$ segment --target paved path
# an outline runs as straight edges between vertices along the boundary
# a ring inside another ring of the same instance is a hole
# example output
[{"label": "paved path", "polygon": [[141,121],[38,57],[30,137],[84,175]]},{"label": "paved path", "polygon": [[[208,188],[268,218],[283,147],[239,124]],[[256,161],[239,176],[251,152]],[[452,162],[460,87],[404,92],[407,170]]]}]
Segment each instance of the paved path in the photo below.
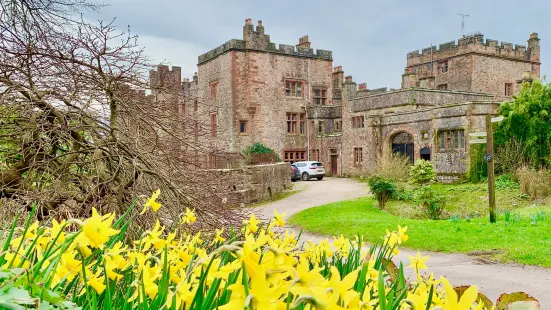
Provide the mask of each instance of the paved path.
[{"label": "paved path", "polygon": [[[487,264],[478,260],[474,257],[463,254],[450,254],[421,251],[421,255],[430,255],[427,265],[436,277],[445,276],[455,285],[465,285],[470,284],[475,285],[493,301],[497,299],[501,293],[523,291],[537,298],[540,302],[543,309],[551,309],[551,270],[535,267],[501,264]],[[262,207],[261,214],[266,217],[272,216],[274,210],[286,213],[286,217],[305,209],[320,205],[338,201],[363,197],[368,194],[367,186],[351,179],[333,178],[326,178],[321,181],[314,180],[297,182],[295,188],[303,191],[281,200],[271,203]],[[402,261],[406,267],[409,263],[408,255],[415,255],[416,251],[402,249],[395,262]],[[303,233],[300,241],[317,241],[328,236],[323,236]],[[407,276],[411,276],[411,271],[406,269]],[[297,229],[292,227],[288,229]]]}]

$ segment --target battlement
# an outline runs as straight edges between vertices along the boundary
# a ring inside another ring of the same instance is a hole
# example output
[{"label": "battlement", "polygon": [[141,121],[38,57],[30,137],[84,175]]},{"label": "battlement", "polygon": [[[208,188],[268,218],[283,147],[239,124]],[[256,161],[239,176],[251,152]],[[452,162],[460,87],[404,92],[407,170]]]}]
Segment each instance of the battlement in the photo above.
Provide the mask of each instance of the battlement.
[{"label": "battlement", "polygon": [[181,82],[181,67],[175,66],[170,67],[166,65],[158,65],[156,69],[150,70],[149,74],[149,78],[151,87],[157,88],[162,87],[177,87]]},{"label": "battlement", "polygon": [[199,65],[219,56],[231,50],[251,51],[255,51],[300,57],[312,58],[319,59],[332,60],[332,51],[319,49],[315,50],[310,47],[311,43],[308,39],[308,35],[299,38],[299,42],[296,46],[284,44],[277,45],[270,41],[269,35],[265,34],[262,21],[259,21],[255,31],[255,29],[250,18],[246,22],[243,28],[243,40],[234,39],[230,40],[218,47],[210,51],[199,56],[198,61]]},{"label": "battlement", "polygon": [[[517,44],[513,45],[512,43],[502,41],[500,44],[497,40],[489,39],[484,40],[484,34],[476,34],[462,37],[457,41],[452,41],[441,44],[438,46],[432,46],[421,49],[421,53],[418,49],[407,54],[407,62],[408,66],[416,65],[440,59],[447,58],[462,54],[471,53],[477,53],[528,61],[539,61],[539,39],[537,33],[532,33],[528,41],[529,48],[525,45]],[[534,49],[538,49],[536,58]]]}]

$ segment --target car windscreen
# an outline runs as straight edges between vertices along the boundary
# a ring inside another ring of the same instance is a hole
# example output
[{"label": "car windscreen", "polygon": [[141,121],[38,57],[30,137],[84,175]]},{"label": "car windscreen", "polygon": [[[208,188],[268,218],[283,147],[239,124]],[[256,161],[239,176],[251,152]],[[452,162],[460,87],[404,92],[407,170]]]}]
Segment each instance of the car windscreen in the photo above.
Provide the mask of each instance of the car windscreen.
[{"label": "car windscreen", "polygon": [[313,163],[312,162],[311,166],[317,166],[322,167],[323,165],[321,163],[317,162]]}]

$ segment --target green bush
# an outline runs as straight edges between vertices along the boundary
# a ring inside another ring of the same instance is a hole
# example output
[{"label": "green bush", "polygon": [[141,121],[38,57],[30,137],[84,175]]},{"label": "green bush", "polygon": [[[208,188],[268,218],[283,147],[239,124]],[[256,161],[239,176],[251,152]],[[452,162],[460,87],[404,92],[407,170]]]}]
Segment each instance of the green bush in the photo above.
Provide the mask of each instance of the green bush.
[{"label": "green bush", "polygon": [[414,201],[421,209],[430,219],[436,220],[440,219],[444,210],[445,204],[445,196],[438,194],[429,187],[427,186],[423,186],[415,191],[414,196]]},{"label": "green bush", "polygon": [[382,211],[385,208],[386,204],[392,197],[396,191],[396,187],[394,181],[377,176],[373,176],[368,179],[368,184],[371,190],[377,199],[378,201],[379,207]]},{"label": "green bush", "polygon": [[432,162],[423,160],[421,159],[416,162],[411,168],[411,172],[412,182],[415,184],[426,184],[436,180],[437,175],[435,170],[432,164]]},{"label": "green bush", "polygon": [[542,166],[549,168],[551,165],[551,144],[548,142],[551,141],[551,84],[545,84],[536,80],[532,83],[524,83],[512,102],[503,103],[499,108],[499,114],[504,116],[505,118],[502,122],[495,124],[495,141],[496,149],[499,149],[514,139],[519,142],[523,152],[524,161],[534,168],[538,168]]},{"label": "green bush", "polygon": [[277,153],[272,149],[259,142],[257,142],[250,145],[241,151],[247,163],[254,163],[255,160],[260,161],[271,161],[280,162],[281,160]]}]

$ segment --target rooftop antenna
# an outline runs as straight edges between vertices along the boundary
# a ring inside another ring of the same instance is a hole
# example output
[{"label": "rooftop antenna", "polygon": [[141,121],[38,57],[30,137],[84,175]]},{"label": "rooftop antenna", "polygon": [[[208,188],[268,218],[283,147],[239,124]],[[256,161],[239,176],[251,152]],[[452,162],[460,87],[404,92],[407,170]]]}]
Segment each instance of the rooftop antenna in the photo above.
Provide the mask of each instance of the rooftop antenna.
[{"label": "rooftop antenna", "polygon": [[461,26],[462,30],[462,34],[464,37],[465,20],[465,17],[469,17],[469,15],[467,14],[456,14],[462,17],[462,21]]}]

